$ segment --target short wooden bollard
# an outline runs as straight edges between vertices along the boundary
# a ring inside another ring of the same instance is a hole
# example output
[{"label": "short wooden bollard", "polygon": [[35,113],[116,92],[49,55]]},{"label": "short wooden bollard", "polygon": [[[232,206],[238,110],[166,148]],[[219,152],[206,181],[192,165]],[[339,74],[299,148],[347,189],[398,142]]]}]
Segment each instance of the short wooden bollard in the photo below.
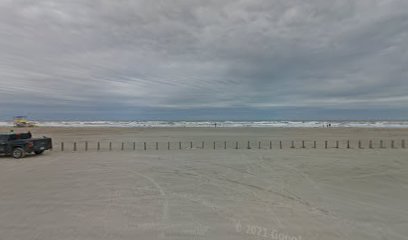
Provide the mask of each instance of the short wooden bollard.
[{"label": "short wooden bollard", "polygon": [[216,147],[216,142],[214,140],[213,144],[213,148],[215,151]]},{"label": "short wooden bollard", "polygon": [[85,145],[85,151],[88,151],[88,142],[86,140]]},{"label": "short wooden bollard", "polygon": [[325,144],[325,149],[329,148],[328,147],[328,141],[326,139]]},{"label": "short wooden bollard", "polygon": [[350,149],[350,141],[348,139],[347,144],[347,148]]},{"label": "short wooden bollard", "polygon": [[247,149],[251,149],[250,145],[250,141],[248,141],[247,145]]},{"label": "short wooden bollard", "polygon": [[228,142],[224,141],[224,149],[228,148],[227,147],[227,143]]},{"label": "short wooden bollard", "polygon": [[383,140],[380,140],[380,148],[384,148],[384,145]]},{"label": "short wooden bollard", "polygon": [[270,141],[269,144],[269,148],[272,149],[272,141]]},{"label": "short wooden bollard", "polygon": [[392,150],[395,146],[394,147],[395,143],[394,145],[394,140],[391,140],[391,146]]},{"label": "short wooden bollard", "polygon": [[190,149],[194,148],[193,147],[193,143],[191,141],[190,143]]},{"label": "short wooden bollard", "polygon": [[261,149],[261,141],[259,141],[258,144],[258,149]]},{"label": "short wooden bollard", "polygon": [[295,148],[294,141],[291,142],[291,147],[292,149]]},{"label": "short wooden bollard", "polygon": [[406,140],[401,140],[401,148],[406,148],[405,141]]},{"label": "short wooden bollard", "polygon": [[181,150],[182,149],[182,145],[180,141],[179,143],[179,150]]},{"label": "short wooden bollard", "polygon": [[317,147],[317,143],[318,142],[314,141],[313,148],[316,149]]},{"label": "short wooden bollard", "polygon": [[112,142],[109,142],[109,151],[112,151]]},{"label": "short wooden bollard", "polygon": [[156,142],[156,150],[159,150],[158,142]]},{"label": "short wooden bollard", "polygon": [[336,143],[336,147],[338,150],[339,146],[339,141],[337,139]]},{"label": "short wooden bollard", "polygon": [[77,151],[77,143],[75,141],[73,144],[73,151]]},{"label": "short wooden bollard", "polygon": [[369,148],[372,149],[373,149],[373,143],[371,139],[369,142]]},{"label": "short wooden bollard", "polygon": [[147,145],[145,141],[144,143],[144,149],[146,152],[147,149]]},{"label": "short wooden bollard", "polygon": [[202,149],[206,148],[205,147],[205,143],[206,142],[202,141]]},{"label": "short wooden bollard", "polygon": [[100,151],[100,142],[97,142],[97,151]]},{"label": "short wooden bollard", "polygon": [[124,142],[122,142],[121,145],[121,151],[124,151]]},{"label": "short wooden bollard", "polygon": [[304,150],[305,146],[305,142],[306,141],[302,140],[302,147]]},{"label": "short wooden bollard", "polygon": [[170,142],[168,142],[168,150],[170,150]]},{"label": "short wooden bollard", "polygon": [[282,149],[283,148],[282,143],[282,141],[280,141],[280,149]]},{"label": "short wooden bollard", "polygon": [[239,144],[240,143],[236,142],[236,149],[239,149]]},{"label": "short wooden bollard", "polygon": [[362,149],[362,144],[360,139],[358,142],[358,148],[361,149]]},{"label": "short wooden bollard", "polygon": [[133,142],[133,149],[135,152],[136,148],[136,144],[137,143]]}]

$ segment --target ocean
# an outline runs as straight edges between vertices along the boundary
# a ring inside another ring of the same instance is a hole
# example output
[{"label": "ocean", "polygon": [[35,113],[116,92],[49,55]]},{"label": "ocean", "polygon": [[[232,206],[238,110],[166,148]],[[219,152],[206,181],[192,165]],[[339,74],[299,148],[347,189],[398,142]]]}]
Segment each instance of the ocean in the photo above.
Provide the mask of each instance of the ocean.
[{"label": "ocean", "polygon": [[[334,128],[339,128],[343,127],[352,128],[408,128],[408,121],[34,121],[37,126],[48,127],[138,127],[142,128],[163,127],[189,127],[193,128],[198,127],[215,127],[215,123],[219,127],[250,127],[257,128],[255,127],[298,128],[320,128],[327,127],[329,123]],[[6,127],[13,126],[13,122],[0,122],[0,126]]]}]

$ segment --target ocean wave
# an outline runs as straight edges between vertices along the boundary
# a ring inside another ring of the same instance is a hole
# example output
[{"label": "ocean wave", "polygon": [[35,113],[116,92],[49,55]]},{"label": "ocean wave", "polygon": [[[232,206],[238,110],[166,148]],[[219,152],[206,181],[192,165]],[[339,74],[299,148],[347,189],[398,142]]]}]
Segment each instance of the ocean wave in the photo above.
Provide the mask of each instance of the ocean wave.
[{"label": "ocean wave", "polygon": [[[330,124],[331,127],[338,128],[342,127],[351,128],[408,128],[408,121],[329,121],[331,122],[325,121],[37,121],[35,125],[42,127],[137,127],[142,128],[165,127],[215,127],[215,125],[218,127],[252,127],[254,128],[259,127],[292,128],[321,128],[326,127]],[[0,126],[5,127],[13,126],[13,122],[0,122]]]}]

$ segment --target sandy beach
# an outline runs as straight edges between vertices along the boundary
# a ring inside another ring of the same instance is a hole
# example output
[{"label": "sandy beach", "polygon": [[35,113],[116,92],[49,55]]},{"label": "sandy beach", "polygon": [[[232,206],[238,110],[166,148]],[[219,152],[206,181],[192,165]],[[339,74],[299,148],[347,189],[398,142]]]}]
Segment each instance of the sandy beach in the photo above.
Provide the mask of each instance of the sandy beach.
[{"label": "sandy beach", "polygon": [[[314,129],[272,128],[50,128],[40,127],[30,129],[34,136],[51,136],[54,141],[54,150],[44,154],[17,160],[7,157],[0,157],[0,234],[2,239],[232,239],[305,239],[315,240],[406,239],[408,218],[408,163],[407,159],[408,149],[402,149],[402,141],[408,138],[408,129],[318,128]],[[109,141],[114,145],[111,153],[107,148]],[[73,151],[73,142],[78,143],[77,152]],[[8,132],[11,128],[0,128],[0,132]],[[63,142],[66,149],[62,152],[59,145]],[[278,148],[280,140],[284,144],[283,149]],[[88,152],[85,151],[84,142],[88,142]],[[137,143],[136,150],[131,149],[133,142]],[[142,148],[145,141],[148,145],[147,151]],[[347,149],[346,142],[351,141],[351,147]],[[103,146],[97,151],[97,141]],[[368,148],[370,139],[374,149]],[[323,147],[326,140],[329,144],[328,148]],[[293,140],[296,148],[290,148]],[[318,147],[312,148],[315,140]],[[380,148],[381,139],[385,147]],[[249,140],[251,149],[246,148]],[[172,145],[169,152],[168,141]],[[357,145],[362,142],[361,150]]]},{"label": "sandy beach", "polygon": [[[112,142],[113,150],[117,150],[121,148],[121,143],[125,143],[125,150],[133,150],[133,143],[136,143],[136,149],[141,149],[144,142],[148,144],[147,149],[156,149],[155,142],[159,143],[159,149],[168,149],[168,142],[171,142],[171,149],[179,149],[179,144],[181,141],[183,149],[188,149],[193,142],[193,148],[201,148],[204,140],[204,149],[213,149],[214,141],[216,144],[216,149],[224,149],[225,142],[227,142],[227,148],[236,148],[236,142],[239,142],[239,148],[247,148],[249,140],[251,148],[258,148],[261,141],[261,149],[269,149],[272,140],[272,148],[279,148],[279,142],[282,142],[283,148],[290,148],[293,140],[296,148],[302,148],[302,141],[305,141],[305,148],[312,148],[315,140],[318,148],[324,148],[325,141],[328,141],[328,148],[336,148],[336,141],[339,141],[339,148],[347,148],[347,141],[350,141],[350,148],[358,148],[358,141],[361,141],[362,148],[368,148],[370,139],[374,148],[380,148],[380,142],[382,139],[384,147],[391,148],[391,142],[394,141],[395,148],[401,148],[401,141],[406,141],[406,146],[408,149],[408,128],[403,128],[399,129],[393,128],[119,128],[83,127],[75,128],[53,127],[38,127],[34,128],[21,128],[13,129],[17,132],[31,131],[35,137],[48,136],[53,138],[54,146],[55,150],[59,151],[61,142],[64,142],[66,150],[72,150],[73,143],[76,142],[78,151],[84,150],[84,143],[88,141],[89,149],[96,149],[97,142],[100,142],[102,150],[107,150],[109,142]],[[4,127],[0,127],[0,132],[8,132],[14,128]]]}]

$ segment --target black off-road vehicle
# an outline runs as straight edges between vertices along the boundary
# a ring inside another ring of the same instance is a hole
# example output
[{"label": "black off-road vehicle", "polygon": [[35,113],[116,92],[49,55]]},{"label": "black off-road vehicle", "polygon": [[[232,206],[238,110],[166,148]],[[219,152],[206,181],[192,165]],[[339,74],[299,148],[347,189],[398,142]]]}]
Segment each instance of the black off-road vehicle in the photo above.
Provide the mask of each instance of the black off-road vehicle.
[{"label": "black off-road vehicle", "polygon": [[30,132],[26,133],[10,133],[0,134],[0,155],[10,155],[16,158],[22,158],[26,156],[26,154],[33,153],[37,154],[42,154],[46,150],[52,149],[52,139],[47,137],[39,138],[33,138]]}]

